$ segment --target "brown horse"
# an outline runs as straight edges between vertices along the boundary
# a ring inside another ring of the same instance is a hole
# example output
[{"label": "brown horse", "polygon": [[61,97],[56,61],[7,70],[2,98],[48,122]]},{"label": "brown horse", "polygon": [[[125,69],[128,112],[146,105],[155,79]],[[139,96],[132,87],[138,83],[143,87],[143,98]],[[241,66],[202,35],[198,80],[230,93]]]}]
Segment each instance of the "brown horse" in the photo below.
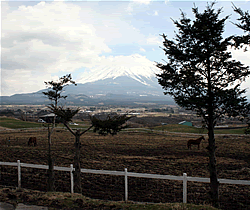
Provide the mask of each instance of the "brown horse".
[{"label": "brown horse", "polygon": [[30,137],[28,143],[29,147],[30,145],[37,146],[37,141],[36,137]]},{"label": "brown horse", "polygon": [[205,140],[204,136],[201,136],[201,137],[195,140],[188,140],[187,145],[188,149],[192,149],[191,148],[192,143],[194,145],[198,145],[198,150],[200,145],[200,144],[202,140]]}]

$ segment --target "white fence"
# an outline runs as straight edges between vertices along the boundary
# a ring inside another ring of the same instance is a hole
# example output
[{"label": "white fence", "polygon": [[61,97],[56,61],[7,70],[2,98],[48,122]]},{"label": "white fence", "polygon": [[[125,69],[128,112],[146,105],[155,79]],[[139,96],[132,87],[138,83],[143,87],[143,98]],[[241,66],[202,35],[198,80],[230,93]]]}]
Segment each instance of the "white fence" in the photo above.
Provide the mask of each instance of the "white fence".
[{"label": "white fence", "polygon": [[[125,180],[125,201],[128,201],[128,177],[146,178],[157,179],[172,180],[176,180],[183,181],[183,203],[187,203],[187,182],[190,181],[209,183],[210,182],[210,178],[191,177],[188,177],[186,173],[183,173],[183,176],[162,175],[152,174],[136,173],[128,172],[126,167],[124,171],[117,171],[101,170],[85,169],[81,169],[81,173],[100,174],[105,175],[124,176]],[[18,159],[17,162],[0,162],[0,165],[13,166],[17,166],[18,170],[18,188],[21,188],[21,167],[25,167],[41,169],[48,169],[48,165],[42,165],[32,164],[22,163]],[[75,192],[73,188],[74,184],[73,175],[74,168],[72,163],[69,167],[62,167],[54,166],[54,170],[65,171],[66,171],[70,172],[71,186],[71,193]],[[219,183],[224,184],[250,185],[250,180],[240,180],[222,179],[218,179]]]}]

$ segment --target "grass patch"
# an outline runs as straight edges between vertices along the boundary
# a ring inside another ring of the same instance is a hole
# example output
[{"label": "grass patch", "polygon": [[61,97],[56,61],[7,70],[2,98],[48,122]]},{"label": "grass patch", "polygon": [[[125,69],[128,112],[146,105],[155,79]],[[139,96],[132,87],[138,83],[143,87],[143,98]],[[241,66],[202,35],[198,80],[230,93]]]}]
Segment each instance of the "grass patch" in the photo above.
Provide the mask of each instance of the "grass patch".
[{"label": "grass patch", "polygon": [[167,125],[154,127],[154,130],[159,130],[173,132],[190,133],[196,133],[205,134],[207,133],[207,129],[198,128],[190,126],[184,125],[174,124],[171,124]]},{"label": "grass patch", "polygon": [[[0,119],[0,126],[3,127],[12,129],[27,128],[34,128],[43,127],[47,127],[47,124],[45,123],[38,123],[36,122],[22,121],[14,118],[2,117]],[[78,125],[69,125],[72,129],[76,129],[80,128],[82,129],[86,129],[90,126],[88,125],[79,123]],[[63,128],[66,127],[62,124],[57,124],[56,127],[59,128]]]},{"label": "grass patch", "polygon": [[0,118],[0,126],[13,129],[24,128],[30,128],[41,127],[41,124],[39,123],[25,121],[17,120],[19,119],[9,118]]},{"label": "grass patch", "polygon": [[[154,127],[153,130],[166,131],[172,132],[189,133],[207,134],[208,130],[206,129],[193,127],[191,126],[175,124],[168,124],[170,125],[158,126]],[[237,129],[215,129],[214,132],[216,134],[244,134],[244,128],[241,128]]]}]

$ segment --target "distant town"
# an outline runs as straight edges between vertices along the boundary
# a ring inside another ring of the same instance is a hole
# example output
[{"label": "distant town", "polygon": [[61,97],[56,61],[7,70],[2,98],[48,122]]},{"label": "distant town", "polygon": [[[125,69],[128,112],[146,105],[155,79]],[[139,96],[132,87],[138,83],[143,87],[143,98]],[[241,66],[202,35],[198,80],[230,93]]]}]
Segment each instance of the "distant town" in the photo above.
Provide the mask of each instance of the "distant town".
[{"label": "distant town", "polygon": [[[133,127],[152,127],[161,125],[174,124],[183,124],[198,127],[202,127],[202,122],[201,118],[191,111],[188,111],[176,105],[162,105],[151,103],[139,103],[132,106],[118,106],[114,105],[106,106],[102,105],[98,106],[84,106],[80,107],[79,113],[74,117],[73,121],[75,122],[85,120],[89,121],[89,115],[106,115],[111,113],[120,114],[125,114],[134,115],[135,117],[130,120],[129,124]],[[51,114],[47,106],[48,105],[2,105],[0,108],[0,116],[11,117],[25,121],[38,122],[43,122],[41,119],[45,116]],[[239,126],[242,125],[242,122],[236,119],[232,119],[226,118],[226,119],[218,123],[218,126],[223,127]],[[71,108],[76,109],[76,106],[68,106]]]}]

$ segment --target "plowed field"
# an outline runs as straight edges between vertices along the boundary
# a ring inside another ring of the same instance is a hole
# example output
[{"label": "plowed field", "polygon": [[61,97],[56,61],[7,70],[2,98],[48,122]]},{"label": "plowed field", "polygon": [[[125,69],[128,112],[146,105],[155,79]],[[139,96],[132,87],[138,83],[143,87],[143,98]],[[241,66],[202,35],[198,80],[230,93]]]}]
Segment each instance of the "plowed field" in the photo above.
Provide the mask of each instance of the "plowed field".
[{"label": "plowed field", "polygon": [[[192,150],[188,150],[186,144],[188,139],[198,138],[200,135],[188,134],[156,133],[130,132],[122,132],[115,136],[100,136],[97,134],[90,132],[84,134],[81,138],[81,167],[88,169],[98,169],[118,171],[122,171],[126,168],[131,172],[173,175],[180,176],[187,172],[187,176],[205,177],[209,177],[208,166],[208,155],[206,150],[207,140],[202,142],[199,151],[196,146],[192,146]],[[47,165],[47,134],[46,130],[41,130],[37,131],[2,131],[0,134],[0,161],[5,162],[15,162],[19,160],[24,163],[42,164]],[[218,178],[228,179],[250,180],[250,140],[249,136],[241,135],[216,135]],[[143,202],[182,202],[182,181],[161,180],[129,177],[129,200]],[[82,174],[82,179],[83,195],[94,198],[119,201],[124,200],[124,177],[104,175]],[[220,205],[222,209],[250,209],[250,185],[234,185],[220,184]],[[64,166],[68,167],[73,163],[74,151],[74,137],[68,131],[62,130],[58,130],[53,133],[52,139],[53,143],[52,148],[56,166]],[[22,168],[22,187],[37,190],[46,191],[46,182],[47,178],[46,171],[41,169]],[[198,204],[210,204],[208,192],[210,184],[204,183],[188,182],[188,202]],[[1,172],[0,186],[17,186],[17,171],[16,167],[6,166],[0,166]],[[56,191],[70,192],[70,177],[69,172],[55,171]],[[28,138],[32,136],[36,136],[38,140],[38,147],[28,146]]]}]

